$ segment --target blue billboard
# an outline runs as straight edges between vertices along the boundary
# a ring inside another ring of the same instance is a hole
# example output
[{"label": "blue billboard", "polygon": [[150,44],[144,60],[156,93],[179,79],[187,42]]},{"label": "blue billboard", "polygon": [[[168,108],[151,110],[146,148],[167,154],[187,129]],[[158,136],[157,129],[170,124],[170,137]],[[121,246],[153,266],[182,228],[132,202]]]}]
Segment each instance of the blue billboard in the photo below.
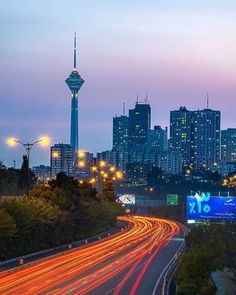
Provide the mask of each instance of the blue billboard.
[{"label": "blue billboard", "polygon": [[187,219],[192,220],[232,220],[236,220],[236,197],[231,197],[211,196],[210,193],[202,193],[201,195],[197,194],[193,196],[187,196],[187,202],[186,206],[187,214]]}]

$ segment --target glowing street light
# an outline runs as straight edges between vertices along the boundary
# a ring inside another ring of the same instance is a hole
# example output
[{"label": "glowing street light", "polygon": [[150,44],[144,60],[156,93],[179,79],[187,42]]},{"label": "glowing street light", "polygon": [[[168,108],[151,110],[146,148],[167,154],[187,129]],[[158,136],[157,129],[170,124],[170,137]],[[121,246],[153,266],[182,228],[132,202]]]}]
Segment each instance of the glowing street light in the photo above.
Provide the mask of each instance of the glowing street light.
[{"label": "glowing street light", "polygon": [[106,162],[102,160],[102,162],[101,160],[99,164],[100,166],[101,167],[105,167],[106,166]]},{"label": "glowing street light", "polygon": [[59,152],[57,151],[53,151],[52,153],[52,157],[56,159],[57,158],[59,157]]},{"label": "glowing street light", "polygon": [[84,168],[85,166],[85,161],[84,160],[80,160],[78,163],[78,164],[80,168]]},{"label": "glowing street light", "polygon": [[50,142],[50,139],[48,137],[44,136],[45,137],[41,137],[37,142],[34,143],[39,143],[43,146],[48,146]]},{"label": "glowing street light", "polygon": [[15,146],[17,144],[17,140],[15,138],[11,137],[7,139],[7,144],[10,146]]},{"label": "glowing street light", "polygon": [[[52,152],[52,162],[54,159],[55,164],[54,162],[55,168],[55,175],[57,175],[57,159],[58,159],[60,155],[59,151],[55,150]],[[52,176],[52,170],[51,172],[51,178]]]},{"label": "glowing street light", "polygon": [[78,153],[78,157],[81,159],[85,158],[85,152],[83,151],[79,151]]},{"label": "glowing street light", "polygon": [[15,139],[17,138],[11,137],[7,139],[7,144],[11,147],[17,145],[15,144],[19,144],[21,145],[25,148],[27,157],[27,192],[27,196],[29,192],[29,167],[30,153],[32,149],[32,147],[36,144],[40,144],[43,146],[48,146],[50,142],[50,140],[48,137],[44,136],[42,137],[40,137],[39,140],[36,141],[32,143],[23,143],[22,141]]},{"label": "glowing street light", "polygon": [[123,177],[123,176],[122,172],[118,171],[117,173],[116,171],[116,178],[118,179],[122,179]]},{"label": "glowing street light", "polygon": [[96,166],[92,166],[91,168],[92,172],[96,172],[97,171],[97,167]]},{"label": "glowing street light", "polygon": [[111,166],[109,170],[111,171],[109,172],[114,172],[116,170],[114,166]]}]

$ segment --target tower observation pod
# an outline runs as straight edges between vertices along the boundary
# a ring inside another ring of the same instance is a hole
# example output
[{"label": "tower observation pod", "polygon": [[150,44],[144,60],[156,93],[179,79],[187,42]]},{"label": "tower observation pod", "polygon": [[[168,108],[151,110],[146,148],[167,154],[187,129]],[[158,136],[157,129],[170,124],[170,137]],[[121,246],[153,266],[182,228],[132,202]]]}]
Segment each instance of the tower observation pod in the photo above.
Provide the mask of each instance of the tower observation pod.
[{"label": "tower observation pod", "polygon": [[73,148],[74,152],[74,154],[78,151],[79,147],[79,142],[78,121],[78,93],[80,89],[84,82],[84,81],[80,75],[77,70],[76,59],[76,49],[77,51],[76,42],[76,33],[74,33],[74,65],[73,70],[70,75],[65,81],[69,88],[71,92],[71,115],[70,136],[70,143]]}]

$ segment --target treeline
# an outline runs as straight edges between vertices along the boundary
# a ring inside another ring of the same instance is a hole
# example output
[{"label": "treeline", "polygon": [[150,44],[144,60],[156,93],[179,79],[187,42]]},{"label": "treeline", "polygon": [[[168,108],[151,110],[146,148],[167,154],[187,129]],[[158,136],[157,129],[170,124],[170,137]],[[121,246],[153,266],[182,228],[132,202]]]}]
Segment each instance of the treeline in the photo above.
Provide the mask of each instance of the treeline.
[{"label": "treeline", "polygon": [[233,223],[203,225],[193,228],[187,236],[186,241],[190,251],[183,256],[180,268],[176,276],[177,288],[177,295],[194,295],[198,294],[203,295],[214,295],[216,292],[216,287],[211,275],[215,270],[223,270],[224,267],[229,267],[236,275],[236,224],[232,222]]},{"label": "treeline", "polygon": [[[27,190],[28,180],[28,161],[26,156],[23,156],[23,162],[21,168],[22,169],[9,168],[7,169],[0,161],[0,196],[3,195],[13,195],[13,196],[25,194]],[[31,187],[36,181],[37,180],[35,175],[30,169],[29,174],[29,187]]]},{"label": "treeline", "polygon": [[185,208],[185,204],[182,202],[175,206],[165,205],[160,206],[155,208],[152,208],[151,213],[151,215],[160,217],[161,218],[165,218],[178,221],[184,223],[186,218]]},{"label": "treeline", "polygon": [[184,175],[167,175],[161,170],[157,168],[153,168],[152,172],[149,172],[147,178],[147,182],[149,186],[154,187],[154,191],[153,195],[159,199],[165,199],[167,194],[177,194],[181,197],[184,198],[192,192],[198,192],[196,191],[206,192],[210,191],[210,192],[218,195],[218,191],[225,195],[228,193],[232,196],[236,196],[236,187],[227,186],[223,185],[223,178],[218,172],[206,171],[191,171],[191,174],[187,177]]},{"label": "treeline", "polygon": [[103,193],[99,194],[89,183],[80,183],[72,177],[67,177],[64,173],[60,173],[55,180],[51,181],[47,184],[34,185],[28,196],[18,200],[10,200],[0,203],[0,260],[4,260],[13,257],[19,256],[44,249],[92,236],[109,229],[115,225],[116,220],[116,216],[123,213],[123,209],[115,201],[114,191],[112,182],[105,183]]}]

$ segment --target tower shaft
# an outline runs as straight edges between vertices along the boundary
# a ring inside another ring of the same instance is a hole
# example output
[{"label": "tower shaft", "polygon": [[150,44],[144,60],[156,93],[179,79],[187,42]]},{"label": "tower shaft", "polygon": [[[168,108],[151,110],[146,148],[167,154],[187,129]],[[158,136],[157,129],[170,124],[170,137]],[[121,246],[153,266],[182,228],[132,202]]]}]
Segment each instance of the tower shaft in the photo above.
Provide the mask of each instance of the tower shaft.
[{"label": "tower shaft", "polygon": [[69,77],[65,81],[68,86],[70,90],[72,95],[71,102],[71,115],[70,136],[70,143],[72,146],[75,154],[78,151],[79,147],[79,141],[78,128],[79,130],[78,121],[78,93],[84,81],[79,74],[76,68],[77,67],[76,60],[76,32],[74,35],[74,67],[72,72]]},{"label": "tower shaft", "polygon": [[74,93],[72,94],[71,105],[71,119],[70,136],[70,143],[72,147],[73,145],[74,151],[78,151],[79,147],[79,142],[78,125],[78,97],[76,93]]}]

